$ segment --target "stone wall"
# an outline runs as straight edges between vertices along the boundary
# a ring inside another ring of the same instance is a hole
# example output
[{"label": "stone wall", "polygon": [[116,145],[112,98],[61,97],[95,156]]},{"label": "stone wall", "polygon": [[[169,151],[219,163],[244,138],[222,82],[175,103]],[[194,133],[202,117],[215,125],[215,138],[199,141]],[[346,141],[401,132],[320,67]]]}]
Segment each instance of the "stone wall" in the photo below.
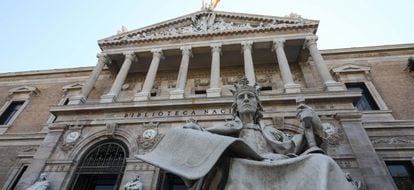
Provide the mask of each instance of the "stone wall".
[{"label": "stone wall", "polygon": [[36,150],[36,147],[32,146],[0,146],[0,187],[2,187],[7,181],[11,175],[15,175],[12,170],[15,168],[18,169],[24,163],[21,163],[19,158],[18,157],[19,154],[29,153],[33,154]]}]

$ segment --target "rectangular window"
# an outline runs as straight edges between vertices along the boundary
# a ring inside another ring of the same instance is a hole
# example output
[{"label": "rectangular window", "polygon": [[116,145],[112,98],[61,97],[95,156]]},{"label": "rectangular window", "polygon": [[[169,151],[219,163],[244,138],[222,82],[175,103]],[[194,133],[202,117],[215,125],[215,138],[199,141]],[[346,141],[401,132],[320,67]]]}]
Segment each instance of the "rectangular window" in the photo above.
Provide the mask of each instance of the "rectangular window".
[{"label": "rectangular window", "polygon": [[364,111],[375,110],[379,110],[379,108],[375,101],[370,92],[367,88],[364,83],[360,82],[362,83],[347,83],[345,84],[348,90],[348,91],[352,91],[361,92],[362,96],[357,100],[354,102],[353,103],[355,107],[357,107],[358,110]]},{"label": "rectangular window", "polygon": [[181,178],[173,174],[164,172],[165,171],[161,171],[161,173],[157,190],[187,190],[187,189],[184,182],[183,182]]},{"label": "rectangular window", "polygon": [[195,90],[195,94],[206,94],[206,90]]},{"label": "rectangular window", "polygon": [[22,169],[21,167],[17,174],[11,185],[9,189],[12,190],[14,190],[17,184],[26,170],[27,170],[28,166],[27,165],[23,165]]},{"label": "rectangular window", "polygon": [[25,101],[15,101],[11,102],[4,112],[1,114],[0,119],[0,125],[7,125],[13,118],[21,108],[23,106],[24,102]]},{"label": "rectangular window", "polygon": [[391,175],[392,176],[395,183],[399,190],[410,190],[414,189],[414,169],[412,163],[409,161],[395,161],[391,162],[386,162],[386,164]]}]

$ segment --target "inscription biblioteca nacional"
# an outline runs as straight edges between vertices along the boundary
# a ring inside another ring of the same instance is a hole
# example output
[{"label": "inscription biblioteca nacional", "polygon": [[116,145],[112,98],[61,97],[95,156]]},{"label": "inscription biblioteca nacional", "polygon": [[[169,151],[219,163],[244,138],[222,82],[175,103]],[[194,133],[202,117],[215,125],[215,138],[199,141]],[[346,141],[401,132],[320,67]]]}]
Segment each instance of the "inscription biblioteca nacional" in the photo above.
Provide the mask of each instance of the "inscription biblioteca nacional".
[{"label": "inscription biblioteca nacional", "polygon": [[124,114],[124,118],[135,118],[150,117],[154,117],[183,116],[207,115],[218,115],[231,114],[230,109],[226,110],[227,109],[209,109],[197,110],[193,109],[191,110],[168,110],[164,111],[160,110],[153,111],[137,112],[127,112]]}]

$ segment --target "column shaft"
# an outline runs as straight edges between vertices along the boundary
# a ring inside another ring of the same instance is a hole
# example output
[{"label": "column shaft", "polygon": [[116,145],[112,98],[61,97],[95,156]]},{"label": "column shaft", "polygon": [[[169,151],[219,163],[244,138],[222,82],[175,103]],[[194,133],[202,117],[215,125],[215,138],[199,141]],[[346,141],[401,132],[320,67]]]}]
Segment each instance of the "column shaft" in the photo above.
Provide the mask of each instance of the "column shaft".
[{"label": "column shaft", "polygon": [[334,82],[325,63],[324,62],[323,58],[318,49],[317,46],[316,42],[317,38],[315,37],[310,37],[306,38],[306,45],[316,66],[317,69],[324,83],[329,82]]},{"label": "column shaft", "polygon": [[177,99],[184,98],[184,92],[186,84],[187,79],[188,69],[190,57],[191,55],[192,57],[191,46],[185,46],[187,47],[182,47],[180,48],[182,52],[182,57],[179,71],[176,83],[176,87],[175,90],[171,91],[170,94],[170,98],[173,99]]},{"label": "column shaft", "polygon": [[320,76],[324,84],[325,89],[328,91],[342,91],[346,90],[345,86],[342,83],[334,81],[329,71],[327,66],[324,61],[322,56],[319,51],[316,43],[317,37],[315,36],[309,36],[311,37],[306,37],[306,45],[319,73]]},{"label": "column shaft", "polygon": [[137,93],[134,100],[137,101],[149,100],[150,93],[153,87],[159,65],[161,58],[163,58],[163,53],[161,49],[155,49],[150,51],[153,53],[153,57],[143,85],[141,92]]},{"label": "column shaft", "polygon": [[255,74],[253,62],[252,53],[252,48],[253,42],[249,41],[245,42],[242,42],[243,53],[244,59],[244,64],[245,76],[246,76],[248,80],[250,85],[254,85],[256,82],[255,78]]},{"label": "column shaft", "polygon": [[101,103],[106,103],[115,101],[121,90],[122,86],[124,83],[130,68],[132,61],[134,61],[137,59],[134,53],[132,52],[128,52],[126,53],[125,54],[125,59],[116,77],[108,94],[105,95],[101,97]]},{"label": "column shaft", "polygon": [[98,79],[101,72],[105,64],[106,63],[110,62],[110,60],[108,56],[105,54],[101,53],[97,55],[98,61],[96,65],[93,69],[87,81],[84,86],[83,86],[79,95],[75,96],[70,98],[70,100],[68,104],[71,105],[78,104],[86,102],[86,100],[96,83],[97,79]]},{"label": "column shaft", "polygon": [[280,72],[284,84],[285,92],[288,93],[296,93],[300,92],[300,86],[299,84],[295,84],[292,75],[287,58],[284,49],[284,44],[285,40],[281,39],[273,40],[274,44],[274,50],[275,50]]},{"label": "column shaft", "polygon": [[221,95],[220,82],[220,58],[221,48],[221,44],[213,44],[211,45],[212,51],[212,57],[211,70],[210,85],[210,89],[207,90],[207,97],[217,97]]},{"label": "column shaft", "polygon": [[285,85],[288,84],[294,84],[293,79],[289,65],[284,49],[284,40],[274,40],[274,50],[275,50],[278,63],[282,78],[283,81]]},{"label": "column shaft", "polygon": [[186,84],[188,71],[189,61],[191,54],[191,47],[184,47],[180,49],[182,50],[182,56],[179,73],[177,79],[177,84],[176,89],[179,90],[184,90]]}]

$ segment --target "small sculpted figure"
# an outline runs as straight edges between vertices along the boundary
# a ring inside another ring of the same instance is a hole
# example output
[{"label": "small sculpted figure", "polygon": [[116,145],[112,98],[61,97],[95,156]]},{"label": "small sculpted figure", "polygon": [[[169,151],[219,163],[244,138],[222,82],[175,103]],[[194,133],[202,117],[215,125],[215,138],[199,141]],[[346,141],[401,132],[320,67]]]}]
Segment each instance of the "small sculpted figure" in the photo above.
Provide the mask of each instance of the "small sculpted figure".
[{"label": "small sculpted figure", "polygon": [[32,186],[31,186],[26,190],[47,190],[49,189],[50,183],[47,179],[48,174],[46,173],[42,173],[39,178],[39,180],[35,182]]},{"label": "small sculpted figure", "polygon": [[124,190],[143,190],[143,184],[140,180],[140,178],[138,175],[136,178],[131,181],[130,181],[124,185]]}]

